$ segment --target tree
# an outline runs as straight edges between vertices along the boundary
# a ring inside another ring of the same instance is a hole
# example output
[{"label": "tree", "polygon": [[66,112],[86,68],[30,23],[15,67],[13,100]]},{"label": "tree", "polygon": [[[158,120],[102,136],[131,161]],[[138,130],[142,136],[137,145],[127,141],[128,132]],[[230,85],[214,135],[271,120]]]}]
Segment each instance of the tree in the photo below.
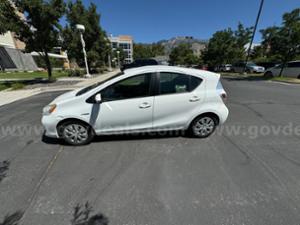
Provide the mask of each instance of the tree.
[{"label": "tree", "polygon": [[197,56],[195,56],[191,47],[189,44],[182,43],[173,49],[170,54],[170,63],[173,65],[185,65],[189,66],[197,64],[201,61],[200,60]]},{"label": "tree", "polygon": [[134,44],[134,59],[145,59],[154,57],[158,56],[166,54],[165,53],[164,48],[161,44],[157,43],[153,43],[151,44]]},{"label": "tree", "polygon": [[[117,62],[118,64],[118,56],[119,58],[121,66],[124,62],[125,58],[125,53],[122,48],[117,48],[112,51],[112,56],[114,60],[115,58],[115,66],[116,64]],[[119,50],[119,56],[117,53]]]},{"label": "tree", "polygon": [[214,66],[224,64],[229,64],[233,63],[238,60],[244,59],[246,55],[245,49],[245,45],[250,42],[252,28],[245,28],[240,22],[236,31],[229,28],[222,31],[217,31],[209,41],[208,47],[204,53],[203,57],[205,62],[211,66]]},{"label": "tree", "polygon": [[86,9],[81,0],[76,0],[75,2],[69,1],[67,5],[66,16],[68,24],[65,27],[63,31],[64,47],[68,52],[69,57],[75,59],[78,64],[82,66],[84,65],[84,61],[80,38],[78,31],[76,29],[76,24],[81,24],[85,26],[84,38],[86,43],[86,48],[89,67],[96,67],[103,66],[105,63],[107,55],[111,50],[110,46],[107,43],[107,37],[105,32],[101,29],[100,24],[100,16],[98,12],[95,4],[91,3],[89,7]]},{"label": "tree", "polygon": [[164,46],[158,43],[155,43],[151,44],[151,50],[153,57],[165,55],[165,50]]},{"label": "tree", "polygon": [[229,29],[225,30],[216,32],[210,40],[207,48],[204,52],[203,57],[204,61],[210,66],[214,66],[223,64],[232,63],[237,57],[237,53],[236,44],[235,40],[234,33],[231,29]]},{"label": "tree", "polygon": [[296,58],[300,53],[300,7],[291,12],[283,14],[283,21],[282,26],[278,27],[270,27],[266,29],[261,31],[263,36],[263,46],[268,50],[268,54],[281,60],[282,64],[280,75],[281,77],[284,67],[286,66],[287,62],[292,60]]},{"label": "tree", "polygon": [[23,12],[26,18],[25,24],[17,31],[18,38],[26,44],[26,51],[32,52],[34,51],[38,52],[45,62],[47,68],[48,74],[48,79],[51,80],[52,74],[52,69],[48,53],[55,47],[58,45],[59,36],[61,27],[59,23],[60,18],[62,17],[65,11],[65,5],[63,0],[50,0],[46,1],[42,0],[37,0],[33,1],[29,0],[15,0],[15,3],[19,11]]},{"label": "tree", "polygon": [[145,59],[153,57],[153,56],[150,45],[148,44],[134,44],[133,47],[134,51],[133,49],[134,56],[133,54],[134,59]]},{"label": "tree", "polygon": [[9,0],[1,0],[0,3],[0,34],[7,33],[5,32],[10,31],[19,32],[19,31],[22,26],[24,26],[24,22],[20,19],[19,15],[17,15],[15,7],[12,4]]},{"label": "tree", "polygon": [[237,49],[236,55],[237,53],[236,58],[242,59],[245,58],[246,54],[245,50],[245,46],[250,42],[252,35],[253,31],[253,27],[247,28],[244,27],[242,23],[239,23],[238,26],[237,30],[233,33],[235,33],[236,45]]}]

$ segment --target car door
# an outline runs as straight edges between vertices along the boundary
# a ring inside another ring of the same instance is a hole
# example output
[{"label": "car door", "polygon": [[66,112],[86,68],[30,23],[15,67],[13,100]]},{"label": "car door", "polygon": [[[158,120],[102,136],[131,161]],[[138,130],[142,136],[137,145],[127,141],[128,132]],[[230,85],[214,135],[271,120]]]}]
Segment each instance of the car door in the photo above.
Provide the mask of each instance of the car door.
[{"label": "car door", "polygon": [[286,74],[287,76],[295,78],[299,78],[297,77],[300,76],[300,72],[299,70],[300,66],[300,62],[291,62],[289,63],[288,64],[288,70]]},{"label": "car door", "polygon": [[95,129],[97,134],[117,132],[117,133],[135,130],[152,129],[153,111],[153,106],[154,98],[152,94],[152,89],[153,75],[149,73],[134,76],[115,83],[101,91],[102,102],[99,106],[98,110],[96,109],[98,115],[95,124]]},{"label": "car door", "polygon": [[202,101],[204,101],[205,95],[205,87],[204,83],[202,79],[197,77],[179,73],[162,72],[158,74],[157,86],[158,86],[157,94],[154,99],[153,130],[170,129],[181,129],[186,126],[186,125],[194,111],[198,108]]}]

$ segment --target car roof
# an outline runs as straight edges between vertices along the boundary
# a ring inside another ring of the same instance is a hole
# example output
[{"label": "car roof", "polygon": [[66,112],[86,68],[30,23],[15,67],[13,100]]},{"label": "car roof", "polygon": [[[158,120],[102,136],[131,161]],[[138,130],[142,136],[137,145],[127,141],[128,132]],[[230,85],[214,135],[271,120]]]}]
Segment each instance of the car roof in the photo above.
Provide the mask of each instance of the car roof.
[{"label": "car roof", "polygon": [[158,65],[154,65],[152,66],[146,66],[128,69],[124,71],[125,75],[132,75],[142,73],[161,72],[168,72],[181,73],[188,74],[201,77],[201,78],[210,79],[219,79],[220,75],[215,73],[203,70],[196,69],[190,68],[180,67],[172,66]]}]

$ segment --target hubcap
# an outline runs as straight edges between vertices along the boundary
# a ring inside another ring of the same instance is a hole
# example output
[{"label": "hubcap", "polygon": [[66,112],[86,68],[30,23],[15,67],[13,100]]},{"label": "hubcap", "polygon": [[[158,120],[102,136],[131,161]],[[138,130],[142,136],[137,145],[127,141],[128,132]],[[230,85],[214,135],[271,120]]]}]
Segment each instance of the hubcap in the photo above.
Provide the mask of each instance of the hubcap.
[{"label": "hubcap", "polygon": [[193,132],[194,130],[195,135],[200,136],[206,136],[212,133],[214,129],[215,125],[215,123],[213,119],[209,117],[204,117],[199,120],[195,124],[193,127]]},{"label": "hubcap", "polygon": [[78,144],[82,143],[87,140],[88,136],[88,133],[87,128],[81,125],[75,124],[70,124],[64,128],[64,135],[69,141],[73,143]]}]

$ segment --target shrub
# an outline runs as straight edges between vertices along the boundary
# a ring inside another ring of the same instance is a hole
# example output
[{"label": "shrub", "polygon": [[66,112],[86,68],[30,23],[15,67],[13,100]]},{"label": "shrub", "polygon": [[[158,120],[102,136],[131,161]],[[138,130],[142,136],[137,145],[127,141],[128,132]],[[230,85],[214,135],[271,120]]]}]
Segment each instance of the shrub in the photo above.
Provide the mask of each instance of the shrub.
[{"label": "shrub", "polygon": [[105,72],[106,70],[106,68],[104,67],[98,67],[96,68],[92,68],[91,70],[91,74],[101,74]]},{"label": "shrub", "polygon": [[72,69],[74,70],[68,70],[68,76],[71,77],[79,77],[83,75],[84,75],[84,72],[82,70],[74,69],[76,70]]},{"label": "shrub", "polygon": [[12,90],[16,90],[23,89],[25,85],[22,83],[13,83],[11,86]]}]

